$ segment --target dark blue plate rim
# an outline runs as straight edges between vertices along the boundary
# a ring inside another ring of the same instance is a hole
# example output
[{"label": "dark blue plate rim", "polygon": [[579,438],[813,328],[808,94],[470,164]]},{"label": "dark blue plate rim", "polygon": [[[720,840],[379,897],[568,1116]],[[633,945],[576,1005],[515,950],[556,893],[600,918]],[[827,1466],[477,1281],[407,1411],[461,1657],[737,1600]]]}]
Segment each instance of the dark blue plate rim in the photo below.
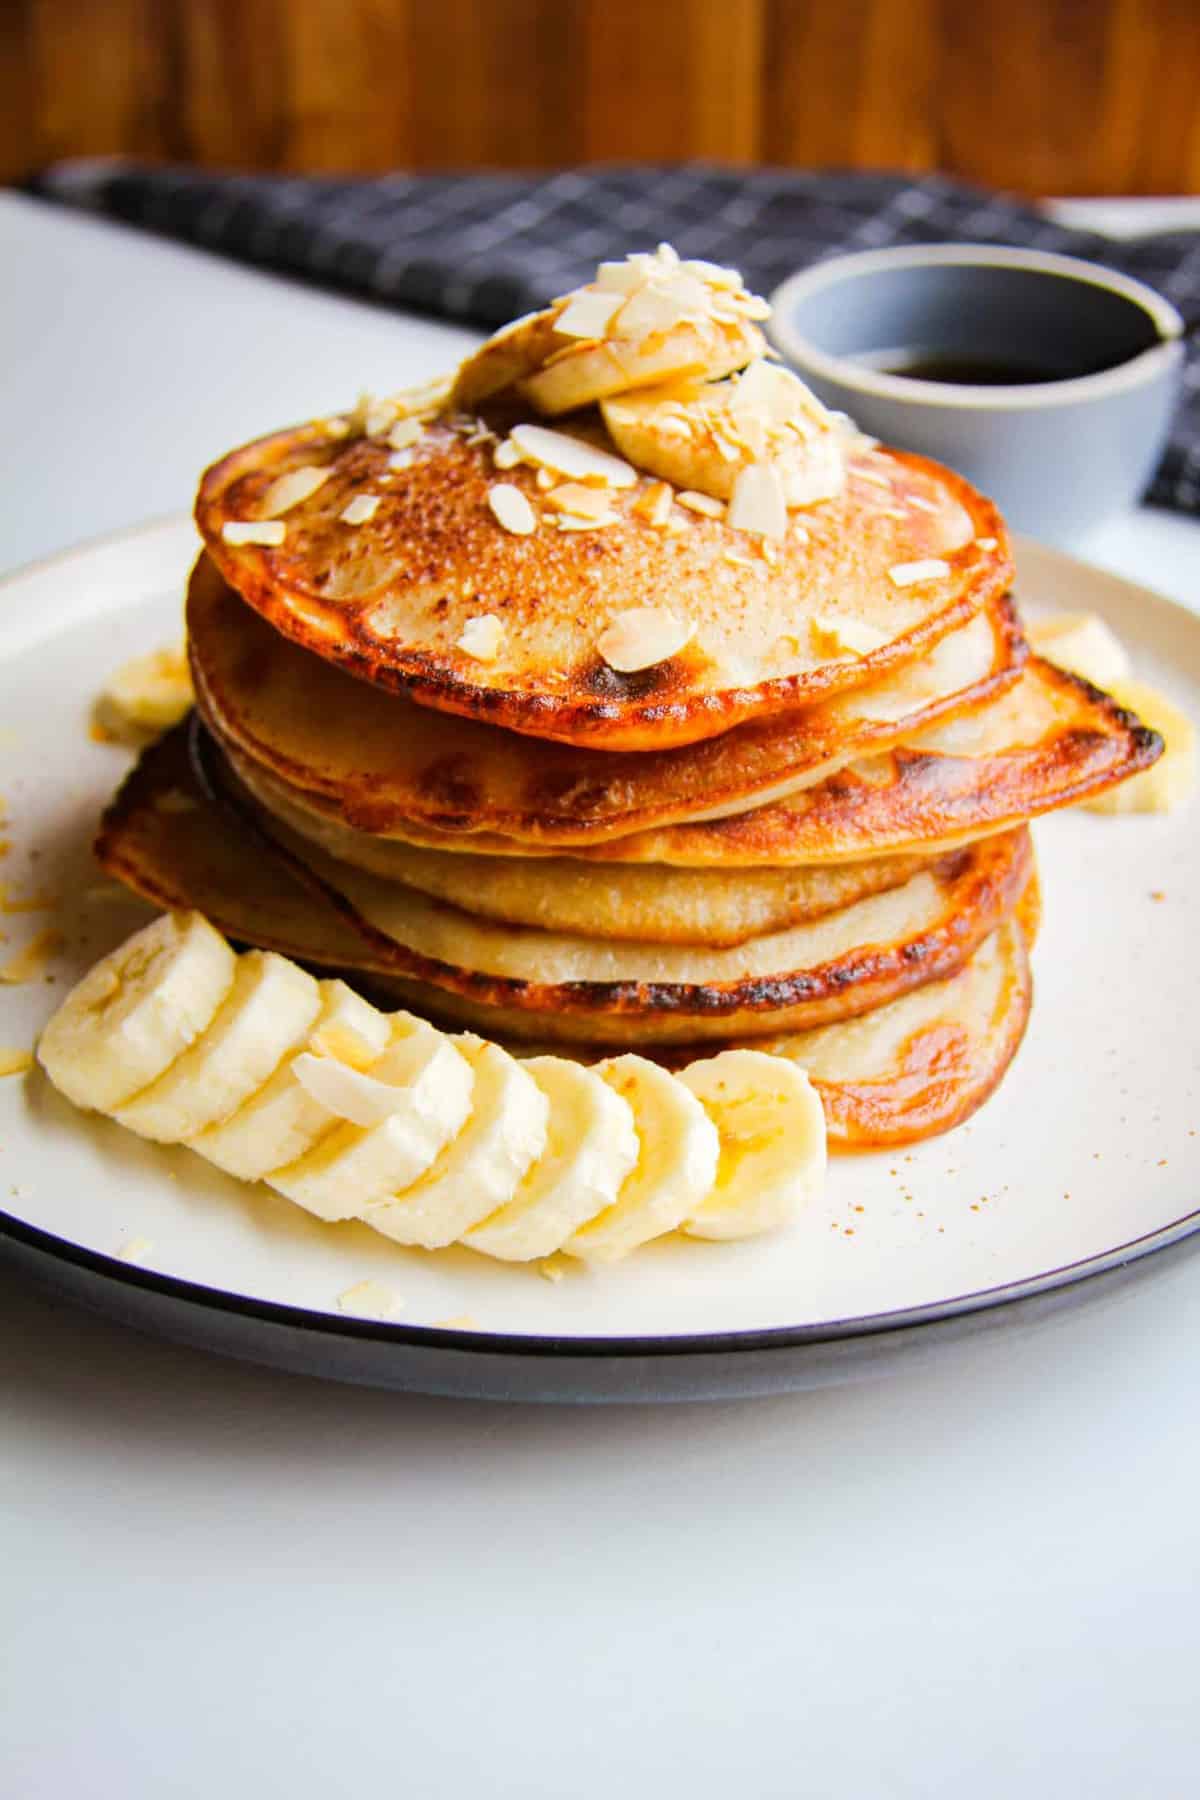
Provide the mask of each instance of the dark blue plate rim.
[{"label": "dark blue plate rim", "polygon": [[345,1338],[398,1347],[486,1352],[523,1358],[674,1358],[794,1349],[859,1339],[880,1338],[973,1313],[989,1313],[1035,1297],[1080,1284],[1169,1249],[1200,1232],[1200,1208],[1118,1246],[1014,1282],[976,1290],[910,1308],[806,1325],[671,1335],[570,1336],[488,1332],[357,1319],[230,1292],[130,1264],[52,1234],[0,1209],[0,1238],[116,1284],[243,1319],[308,1331],[316,1337]]}]

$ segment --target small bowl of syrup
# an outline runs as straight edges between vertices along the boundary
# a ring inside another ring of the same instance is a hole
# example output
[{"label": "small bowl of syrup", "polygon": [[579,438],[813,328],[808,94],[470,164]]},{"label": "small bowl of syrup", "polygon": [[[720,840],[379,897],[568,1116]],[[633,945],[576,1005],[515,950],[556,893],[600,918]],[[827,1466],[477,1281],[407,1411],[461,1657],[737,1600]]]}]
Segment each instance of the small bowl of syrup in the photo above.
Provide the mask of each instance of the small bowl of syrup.
[{"label": "small bowl of syrup", "polygon": [[891,445],[921,452],[957,469],[995,499],[1014,528],[1052,542],[1071,542],[1105,518],[1136,503],[1161,457],[1179,390],[1185,323],[1170,303],[1144,284],[1095,264],[1055,254],[975,245],[905,246],[830,259],[791,277],[773,294],[770,332],[778,349],[825,402],[850,414],[864,430]]}]

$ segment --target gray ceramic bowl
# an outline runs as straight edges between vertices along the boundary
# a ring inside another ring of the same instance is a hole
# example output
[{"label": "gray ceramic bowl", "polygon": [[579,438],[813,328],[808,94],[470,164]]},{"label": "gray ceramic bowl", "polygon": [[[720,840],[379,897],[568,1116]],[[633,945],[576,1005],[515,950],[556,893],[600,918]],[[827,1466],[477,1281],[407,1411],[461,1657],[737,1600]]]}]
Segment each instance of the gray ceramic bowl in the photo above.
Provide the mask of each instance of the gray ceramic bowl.
[{"label": "gray ceramic bowl", "polygon": [[[770,332],[778,349],[825,402],[852,415],[863,430],[889,444],[929,454],[964,474],[998,503],[1012,527],[1051,542],[1069,541],[1101,519],[1134,503],[1146,486],[1164,447],[1183,362],[1181,317],[1169,303],[1141,283],[1081,260],[1033,251],[957,245],[896,248],[830,259],[788,279],[773,293]],[[922,354],[1014,365],[1036,376],[1011,385],[962,385],[883,371]]]}]

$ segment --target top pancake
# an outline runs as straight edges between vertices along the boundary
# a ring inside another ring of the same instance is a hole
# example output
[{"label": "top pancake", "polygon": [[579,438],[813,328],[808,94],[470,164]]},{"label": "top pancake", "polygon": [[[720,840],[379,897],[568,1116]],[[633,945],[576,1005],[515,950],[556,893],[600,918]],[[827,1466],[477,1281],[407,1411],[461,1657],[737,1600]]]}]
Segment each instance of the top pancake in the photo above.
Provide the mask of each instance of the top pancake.
[{"label": "top pancake", "polygon": [[[287,430],[232,452],[203,476],[195,515],[211,554],[227,579],[278,631],[361,679],[433,707],[538,737],[602,749],[657,750],[713,737],[735,726],[866,684],[913,660],[1006,588],[1012,575],[1005,532],[996,510],[959,477],[917,456],[875,449],[852,452],[844,493],[793,513],[773,564],[760,554],[758,537],[689,511],[682,531],[658,531],[633,510],[652,483],[607,490],[617,522],[601,529],[559,531],[545,518],[530,535],[515,535],[494,518],[487,495],[501,481],[520,489],[537,509],[544,500],[531,466],[499,471],[477,421],[443,416],[425,425],[407,467],[391,470],[386,442],[354,436],[332,441],[321,424]],[[694,631],[684,649],[654,666],[622,675],[601,658],[596,642],[614,616],[646,606],[666,608]],[[227,543],[223,525],[263,518],[267,489],[281,474],[312,465],[328,472],[318,491],[288,510],[279,547]],[[869,628],[879,641],[865,656],[822,651],[820,629],[832,620]],[[458,646],[469,620],[497,618],[504,630],[495,661],[478,661]],[[949,573],[897,586],[888,570],[932,559],[945,561]],[[600,446],[608,444],[595,412],[574,414],[566,429]],[[353,526],[339,516],[355,496],[379,497],[373,517]],[[501,432],[519,418],[508,403],[487,413],[486,424]]]}]

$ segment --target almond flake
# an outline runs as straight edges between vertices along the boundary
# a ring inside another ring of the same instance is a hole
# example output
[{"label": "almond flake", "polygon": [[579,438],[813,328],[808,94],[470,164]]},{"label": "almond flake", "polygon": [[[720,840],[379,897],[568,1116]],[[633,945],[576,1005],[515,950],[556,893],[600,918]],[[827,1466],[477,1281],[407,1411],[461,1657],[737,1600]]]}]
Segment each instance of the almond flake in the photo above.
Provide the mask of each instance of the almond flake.
[{"label": "almond flake", "polygon": [[894,487],[890,478],[872,469],[864,468],[860,464],[853,469],[852,473],[860,480],[875,486],[886,489],[890,493]]},{"label": "almond flake", "polygon": [[938,505],[918,495],[908,494],[906,498],[906,503],[909,507],[935,516],[939,514],[941,509]]},{"label": "almond flake", "polygon": [[601,529],[620,522],[619,515],[610,511],[596,517],[586,518],[575,515],[560,514],[556,521],[558,530],[562,532],[572,532]]},{"label": "almond flake", "polygon": [[365,409],[364,424],[365,434],[372,438],[381,436],[388,432],[397,416],[397,408],[393,400],[369,399]]},{"label": "almond flake", "polygon": [[502,621],[494,615],[486,614],[468,619],[455,646],[465,654],[481,662],[492,662],[496,660],[505,634],[505,628]]},{"label": "almond flake", "polygon": [[505,530],[516,535],[529,535],[536,529],[537,516],[533,507],[524,493],[513,484],[501,483],[492,486],[488,491],[487,500],[494,517]]},{"label": "almond flake", "polygon": [[349,435],[351,428],[351,421],[344,417],[331,417],[320,422],[320,427],[328,437],[335,439],[342,439]]},{"label": "almond flake", "polygon": [[571,296],[564,310],[554,321],[554,330],[562,335],[589,340],[603,339],[611,320],[623,304],[621,295],[584,288]]},{"label": "almond flake", "polygon": [[372,519],[379,506],[381,497],[377,495],[356,495],[339,514],[340,520],[348,525],[355,526],[365,523]]},{"label": "almond flake", "polygon": [[221,533],[223,541],[234,546],[250,545],[276,547],[284,542],[286,535],[286,526],[283,521],[263,520],[259,521],[227,521],[223,523]]},{"label": "almond flake", "polygon": [[985,551],[994,551],[998,546],[998,540],[993,537],[982,537],[974,540],[977,547]]},{"label": "almond flake", "polygon": [[722,501],[706,494],[690,490],[683,490],[676,495],[678,504],[696,513],[715,519],[723,519],[727,508]]},{"label": "almond flake", "polygon": [[895,587],[904,588],[913,585],[943,578],[951,574],[950,565],[942,559],[930,558],[891,566],[888,571],[889,578]]},{"label": "almond flake", "polygon": [[328,479],[332,471],[331,467],[304,466],[279,476],[266,491],[262,507],[263,517],[275,518],[312,496]]},{"label": "almond flake", "polygon": [[723,554],[724,561],[732,566],[743,567],[752,569],[761,566],[754,559],[739,554],[733,551],[726,550]]},{"label": "almond flake", "polygon": [[599,488],[578,483],[568,483],[552,487],[547,494],[547,504],[559,512],[572,515],[578,518],[595,520],[611,516],[611,502],[608,494]]},{"label": "almond flake", "polygon": [[847,656],[865,657],[887,640],[884,634],[865,623],[853,619],[819,615],[812,618],[809,623],[810,636],[813,650],[818,656],[836,659]]},{"label": "almond flake", "polygon": [[733,528],[760,534],[764,538],[783,539],[787,533],[788,519],[783,486],[778,472],[772,464],[751,463],[739,471],[728,508],[727,523]]},{"label": "almond flake", "polygon": [[538,468],[535,473],[535,483],[538,490],[544,493],[553,490],[557,483],[557,478],[551,470],[544,468]]},{"label": "almond flake", "polygon": [[400,451],[414,446],[423,434],[424,428],[420,420],[414,417],[406,417],[397,421],[388,432],[388,444],[394,450]]},{"label": "almond flake", "polygon": [[386,1317],[393,1313],[401,1302],[391,1289],[376,1281],[368,1279],[355,1284],[338,1295],[338,1307],[344,1313],[367,1318]]},{"label": "almond flake", "polygon": [[633,514],[656,528],[665,526],[671,514],[674,498],[673,491],[668,483],[660,481],[654,483],[636,498],[630,509]]},{"label": "almond flake", "polygon": [[597,640],[597,650],[605,662],[618,672],[630,673],[660,664],[678,653],[692,637],[694,628],[665,608],[637,607],[618,613]]},{"label": "almond flake", "polygon": [[636,470],[627,462],[566,433],[533,424],[520,424],[512,430],[511,439],[524,459],[573,480],[588,481],[621,488],[634,486],[638,478]]},{"label": "almond flake", "polygon": [[523,461],[522,453],[511,437],[498,444],[493,454],[493,463],[496,468],[505,471],[513,469]]},{"label": "almond flake", "polygon": [[26,1072],[33,1067],[34,1059],[32,1051],[12,1048],[0,1048],[0,1077],[8,1077]]},{"label": "almond flake", "polygon": [[293,1058],[290,1064],[291,1072],[304,1090],[331,1114],[363,1129],[368,1129],[381,1123],[410,1102],[410,1089],[375,1079],[338,1061],[304,1051]]},{"label": "almond flake", "polygon": [[388,472],[398,472],[412,466],[414,459],[414,451],[409,448],[395,451],[390,454],[388,460]]}]

